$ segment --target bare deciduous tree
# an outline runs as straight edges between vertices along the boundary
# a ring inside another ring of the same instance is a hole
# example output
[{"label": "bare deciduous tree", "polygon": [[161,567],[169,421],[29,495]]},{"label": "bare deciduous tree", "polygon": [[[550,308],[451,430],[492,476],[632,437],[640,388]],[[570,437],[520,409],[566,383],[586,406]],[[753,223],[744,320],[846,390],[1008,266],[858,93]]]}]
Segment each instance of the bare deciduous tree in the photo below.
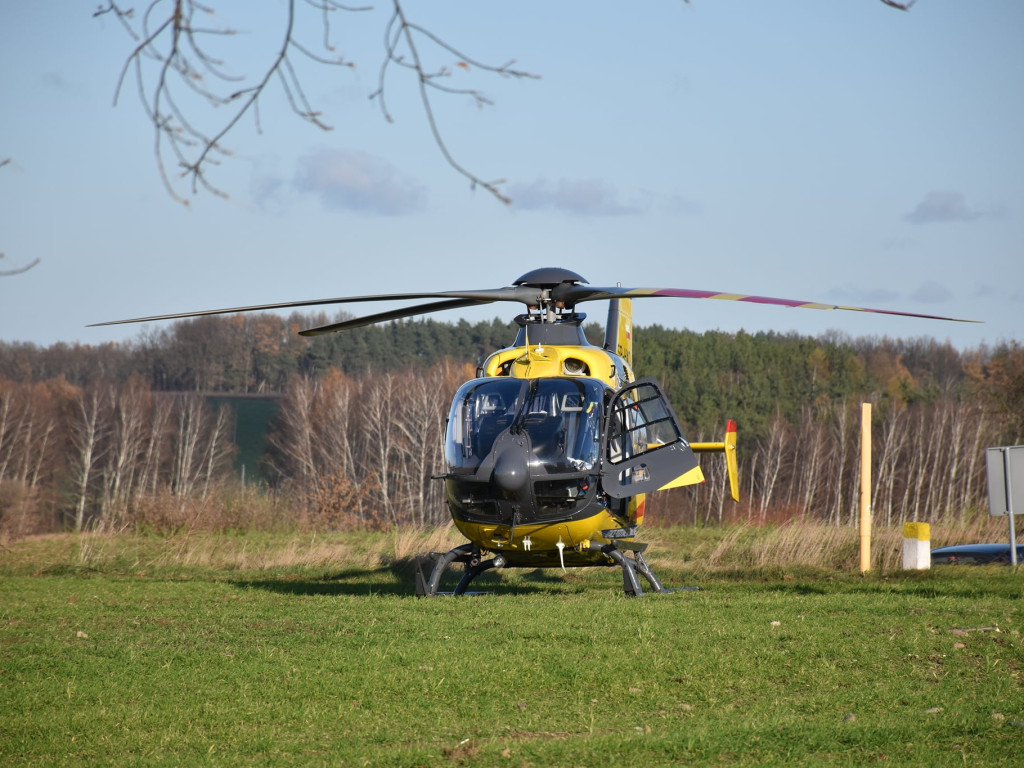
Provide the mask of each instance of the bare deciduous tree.
[{"label": "bare deciduous tree", "polygon": [[174,460],[171,486],[173,493],[181,499],[183,505],[199,488],[203,499],[207,496],[218,465],[227,458],[230,448],[227,442],[227,430],[229,413],[227,407],[219,407],[215,414],[203,397],[196,393],[188,393],[177,400],[178,431],[175,435]]},{"label": "bare deciduous tree", "polygon": [[317,386],[309,377],[294,377],[283,396],[278,412],[276,429],[268,435],[268,441],[276,452],[271,468],[282,477],[290,477],[306,494],[316,481],[318,473],[313,443],[314,439],[314,411]]},{"label": "bare deciduous tree", "polygon": [[307,513],[312,515],[314,524],[332,527],[367,526],[375,521],[373,507],[384,493],[378,481],[381,472],[372,457],[373,445],[367,445],[378,437],[352,425],[352,420],[362,418],[363,405],[360,385],[336,369],[331,369],[318,379],[297,376],[292,379],[282,400],[274,428],[268,436],[268,442],[273,448],[271,467],[304,500]]},{"label": "bare deciduous tree", "polygon": [[791,483],[796,493],[795,498],[802,509],[806,511],[814,510],[818,506],[816,500],[824,494],[820,493],[822,487],[821,478],[828,461],[830,450],[825,420],[818,410],[810,407],[804,407],[798,440],[799,462],[795,461],[797,472],[795,482]]},{"label": "bare deciduous tree", "polygon": [[152,407],[151,402],[152,396],[147,382],[139,377],[133,377],[122,386],[116,388],[111,416],[110,445],[104,479],[103,515],[122,518],[127,510],[127,501],[133,494],[133,488],[146,450]]},{"label": "bare deciduous tree", "polygon": [[147,495],[156,496],[161,482],[161,469],[164,453],[163,451],[174,403],[171,395],[154,395],[148,426],[148,432],[139,470],[139,475],[135,495],[137,499]]},{"label": "bare deciduous tree", "polygon": [[14,406],[16,394],[15,386],[0,381],[0,481],[4,480],[8,466],[15,455],[15,450],[17,446],[17,436],[16,431],[11,425],[14,415]]},{"label": "bare deciduous tree", "polygon": [[884,517],[885,525],[891,525],[894,513],[898,511],[894,505],[896,481],[900,478],[900,463],[904,456],[904,449],[909,435],[907,425],[907,408],[901,403],[893,403],[883,415],[878,457],[874,460],[878,470],[875,474],[875,497],[872,502],[873,514],[880,520]]},{"label": "bare deciduous tree", "polygon": [[756,450],[764,453],[765,459],[765,470],[760,494],[759,513],[763,519],[772,503],[773,497],[776,492],[781,468],[784,464],[784,457],[786,449],[788,433],[788,425],[778,412],[773,421],[768,443],[758,445]]},{"label": "bare deciduous tree", "polygon": [[400,436],[396,447],[404,469],[398,476],[403,486],[399,493],[401,503],[417,526],[442,524],[446,518],[442,484],[431,479],[444,465],[443,448],[448,402],[447,394],[454,394],[455,387],[449,386],[451,364],[442,364],[431,369],[423,375],[405,375],[398,387],[402,407],[398,408],[394,426]]},{"label": "bare deciduous tree", "polygon": [[70,426],[71,444],[73,448],[71,463],[72,476],[75,494],[74,515],[74,530],[80,533],[85,527],[92,487],[99,462],[106,448],[106,436],[109,429],[109,420],[107,414],[109,407],[108,389],[104,386],[96,386],[79,391],[75,404],[76,417]]}]

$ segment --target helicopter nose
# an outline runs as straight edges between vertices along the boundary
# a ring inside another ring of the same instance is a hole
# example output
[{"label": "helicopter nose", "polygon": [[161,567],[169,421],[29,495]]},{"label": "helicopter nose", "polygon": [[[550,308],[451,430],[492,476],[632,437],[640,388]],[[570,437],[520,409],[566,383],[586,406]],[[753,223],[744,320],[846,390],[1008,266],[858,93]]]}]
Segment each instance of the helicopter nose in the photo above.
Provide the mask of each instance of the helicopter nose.
[{"label": "helicopter nose", "polygon": [[525,453],[521,447],[512,445],[507,445],[505,450],[498,456],[495,462],[493,473],[494,482],[503,490],[509,492],[516,492],[521,490],[526,484],[528,477],[528,468]]}]

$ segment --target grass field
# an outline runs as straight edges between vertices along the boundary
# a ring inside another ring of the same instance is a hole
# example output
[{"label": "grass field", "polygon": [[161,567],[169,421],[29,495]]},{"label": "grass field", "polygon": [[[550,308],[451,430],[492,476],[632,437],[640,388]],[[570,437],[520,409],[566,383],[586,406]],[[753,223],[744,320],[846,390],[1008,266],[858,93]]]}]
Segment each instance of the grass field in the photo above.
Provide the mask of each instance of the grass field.
[{"label": "grass field", "polygon": [[[376,766],[759,765],[1019,765],[1024,736],[1024,643],[1020,608],[1024,575],[1009,568],[946,568],[916,574],[891,569],[861,577],[854,569],[758,560],[755,548],[730,560],[727,543],[771,532],[725,530],[658,533],[667,551],[655,564],[665,584],[700,589],[627,600],[617,571],[507,572],[480,579],[486,597],[414,599],[409,556],[445,544],[448,534],[386,534],[321,537],[278,535],[42,537],[4,544],[0,562],[0,765],[367,765]],[[695,542],[684,555],[676,551],[683,540]]]}]

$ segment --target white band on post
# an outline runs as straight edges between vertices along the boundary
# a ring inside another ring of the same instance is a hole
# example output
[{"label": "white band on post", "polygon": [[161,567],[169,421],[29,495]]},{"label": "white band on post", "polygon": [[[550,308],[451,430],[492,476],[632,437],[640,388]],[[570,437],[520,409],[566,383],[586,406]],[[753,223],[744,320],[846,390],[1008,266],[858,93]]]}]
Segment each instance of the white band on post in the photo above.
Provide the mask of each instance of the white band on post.
[{"label": "white band on post", "polygon": [[930,527],[929,523],[909,522],[904,524],[904,530],[902,567],[906,570],[930,569]]}]

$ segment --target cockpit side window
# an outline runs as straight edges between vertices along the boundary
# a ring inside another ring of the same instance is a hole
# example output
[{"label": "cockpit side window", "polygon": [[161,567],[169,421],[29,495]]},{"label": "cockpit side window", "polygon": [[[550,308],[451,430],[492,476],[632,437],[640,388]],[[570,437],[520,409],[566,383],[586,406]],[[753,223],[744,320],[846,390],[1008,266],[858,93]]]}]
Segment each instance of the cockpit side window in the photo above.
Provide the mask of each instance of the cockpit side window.
[{"label": "cockpit side window", "polygon": [[641,384],[616,401],[610,415],[610,425],[608,447],[608,458],[611,463],[618,463],[628,458],[645,452],[654,447],[671,443],[683,438],[677,424],[661,395],[654,387]]},{"label": "cockpit side window", "polygon": [[464,384],[457,394],[450,414],[446,438],[446,458],[450,466],[477,466],[490,451],[496,437],[511,425],[520,406],[524,385],[524,381],[512,379],[488,379],[484,381],[476,380]]},{"label": "cockpit side window", "polygon": [[691,484],[703,480],[696,457],[685,438],[664,394],[653,380],[640,380],[616,392],[608,409],[602,453],[601,484],[603,491],[613,498],[620,499],[680,484]]}]

